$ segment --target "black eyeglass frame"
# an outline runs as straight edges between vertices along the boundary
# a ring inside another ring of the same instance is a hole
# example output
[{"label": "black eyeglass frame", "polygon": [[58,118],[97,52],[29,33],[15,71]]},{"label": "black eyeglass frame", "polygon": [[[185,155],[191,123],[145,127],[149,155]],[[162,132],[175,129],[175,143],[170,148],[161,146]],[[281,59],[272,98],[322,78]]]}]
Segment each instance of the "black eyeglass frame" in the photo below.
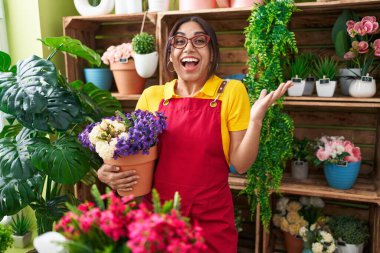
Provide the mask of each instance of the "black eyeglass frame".
[{"label": "black eyeglass frame", "polygon": [[[188,38],[184,36],[179,35],[175,35],[169,38],[171,46],[177,49],[182,49],[186,47],[189,41],[190,41],[193,47],[196,48],[203,48],[207,46],[211,40],[211,37],[209,35],[205,34],[199,34],[189,38]],[[206,37],[207,40],[204,46],[198,46],[193,43],[193,39],[194,39],[198,37],[202,37],[200,36]],[[186,43],[182,47],[178,47],[174,46],[174,39],[179,37],[180,38],[186,39]]]}]

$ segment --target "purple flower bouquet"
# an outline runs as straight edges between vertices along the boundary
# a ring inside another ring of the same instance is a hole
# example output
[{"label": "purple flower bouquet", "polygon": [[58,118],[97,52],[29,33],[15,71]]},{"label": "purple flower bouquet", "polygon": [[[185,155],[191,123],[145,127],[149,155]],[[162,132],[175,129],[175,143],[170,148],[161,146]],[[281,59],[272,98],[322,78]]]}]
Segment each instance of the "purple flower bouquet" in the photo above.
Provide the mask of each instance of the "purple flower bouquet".
[{"label": "purple flower bouquet", "polygon": [[101,122],[91,124],[78,136],[83,146],[88,148],[93,151],[96,151],[106,164],[108,164],[120,167],[120,171],[135,170],[139,178],[138,184],[134,186],[132,191],[117,191],[120,195],[125,196],[132,195],[137,196],[141,196],[150,192],[152,186],[152,182],[154,167],[158,154],[156,146],[158,141],[158,137],[166,128],[166,117],[161,113],[157,112],[154,114],[148,111],[137,110],[133,112],[125,114],[118,112],[117,116],[102,119]]}]

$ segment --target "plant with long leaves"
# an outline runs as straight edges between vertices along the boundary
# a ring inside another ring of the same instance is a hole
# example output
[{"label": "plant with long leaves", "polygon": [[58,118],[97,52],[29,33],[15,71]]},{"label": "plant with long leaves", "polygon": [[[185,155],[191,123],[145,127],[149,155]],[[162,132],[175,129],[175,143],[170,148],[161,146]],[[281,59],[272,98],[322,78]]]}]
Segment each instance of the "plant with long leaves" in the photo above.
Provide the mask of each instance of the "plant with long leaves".
[{"label": "plant with long leaves", "polygon": [[[291,18],[292,14],[295,9],[294,1],[290,0],[266,0],[264,4],[253,9],[251,14],[248,20],[249,24],[245,31],[246,40],[244,45],[247,49],[249,59],[248,63],[249,67],[249,72],[244,82],[247,84],[252,101],[259,97],[261,90],[266,89],[269,91],[275,90],[284,79],[282,69],[288,58],[288,53],[297,52],[295,37],[294,33],[288,30],[287,25]],[[269,109],[264,119],[260,141],[259,153],[255,162],[247,173],[248,184],[243,193],[247,194],[250,204],[252,213],[254,213],[258,205],[261,207],[261,220],[267,229],[272,215],[270,203],[270,195],[273,190],[278,191],[281,182],[283,170],[286,160],[292,157],[291,147],[293,139],[294,126],[291,118],[286,114],[281,111],[283,99],[280,99],[277,104]]]},{"label": "plant with long leaves", "polygon": [[94,172],[101,164],[101,159],[82,147],[76,136],[90,123],[98,121],[103,117],[113,115],[115,111],[121,109],[120,103],[107,91],[101,90],[90,83],[85,84],[78,80],[70,83],[62,76],[57,68],[50,60],[58,51],[65,52],[75,57],[80,57],[95,65],[101,65],[100,56],[93,50],[85,46],[79,41],[66,36],[41,39],[43,44],[53,49],[47,60],[36,56],[32,56],[24,60],[19,61],[15,66],[11,66],[11,57],[4,52],[0,52],[0,110],[5,113],[9,125],[5,126],[0,133],[0,217],[14,214],[29,205],[34,209],[37,220],[37,228],[39,234],[52,229],[53,222],[59,219],[66,209],[65,202],[69,200],[75,201],[71,193],[62,193],[62,185],[73,185],[81,180],[91,182],[90,178],[95,179]]}]

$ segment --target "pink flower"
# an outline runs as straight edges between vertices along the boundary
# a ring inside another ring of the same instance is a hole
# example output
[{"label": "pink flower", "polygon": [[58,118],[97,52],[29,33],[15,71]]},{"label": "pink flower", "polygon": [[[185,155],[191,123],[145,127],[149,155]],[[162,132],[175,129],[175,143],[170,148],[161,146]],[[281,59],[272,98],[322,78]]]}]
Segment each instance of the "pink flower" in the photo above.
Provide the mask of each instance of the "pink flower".
[{"label": "pink flower", "polygon": [[365,25],[364,27],[364,23],[360,22],[356,22],[353,28],[353,29],[355,33],[361,35],[359,36],[363,36],[367,34],[367,29],[368,29]]},{"label": "pink flower", "polygon": [[121,45],[115,46],[110,46],[103,54],[101,58],[103,62],[103,63],[108,65],[113,63],[118,62],[122,59],[128,59],[133,57],[133,53],[132,44],[130,43],[122,43]]},{"label": "pink flower", "polygon": [[360,41],[362,42],[359,42],[358,46],[358,50],[360,54],[364,54],[368,52],[369,50],[369,46],[368,42],[364,41]]},{"label": "pink flower", "polygon": [[345,52],[344,59],[348,60],[355,59],[353,58],[357,57],[357,53],[350,51],[346,53]]},{"label": "pink flower", "polygon": [[325,161],[329,158],[330,154],[329,152],[322,148],[320,148],[317,152],[316,154],[317,158],[321,161]]}]

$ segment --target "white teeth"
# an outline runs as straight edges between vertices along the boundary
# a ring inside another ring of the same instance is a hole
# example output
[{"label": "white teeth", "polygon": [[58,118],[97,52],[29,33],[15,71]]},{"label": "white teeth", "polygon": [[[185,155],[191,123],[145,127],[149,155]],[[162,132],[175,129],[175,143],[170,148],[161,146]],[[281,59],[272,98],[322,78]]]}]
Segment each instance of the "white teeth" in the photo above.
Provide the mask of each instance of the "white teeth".
[{"label": "white teeth", "polygon": [[194,58],[184,58],[180,61],[183,62],[199,62],[199,60]]}]

